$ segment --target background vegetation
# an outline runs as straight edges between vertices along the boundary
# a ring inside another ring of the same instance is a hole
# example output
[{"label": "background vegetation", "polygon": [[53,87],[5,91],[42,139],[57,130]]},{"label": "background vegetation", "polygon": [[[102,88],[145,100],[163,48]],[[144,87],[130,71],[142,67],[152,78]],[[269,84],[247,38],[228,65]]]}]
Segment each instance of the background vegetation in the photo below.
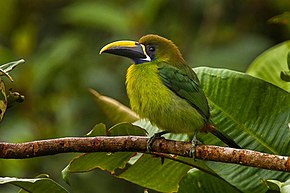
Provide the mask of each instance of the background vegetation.
[{"label": "background vegetation", "polygon": [[[93,88],[128,105],[124,84],[125,74],[130,60],[105,55],[101,57],[97,54],[102,46],[114,40],[125,39],[138,40],[143,34],[154,33],[164,36],[174,41],[179,47],[188,63],[194,66],[204,66],[221,67],[244,72],[255,57],[268,48],[278,43],[289,39],[289,29],[286,25],[274,24],[267,22],[271,17],[290,10],[290,2],[286,0],[218,1],[204,0],[187,1],[161,0],[133,1],[125,0],[105,1],[45,0],[41,1],[33,0],[1,0],[0,5],[0,64],[22,58],[27,62],[12,72],[14,83],[6,82],[8,88],[12,87],[26,97],[25,102],[10,109],[5,115],[0,127],[0,141],[19,142],[57,137],[85,135],[96,123],[103,122],[110,127],[111,124],[96,106],[93,96],[88,92],[88,88]],[[41,173],[46,173],[59,182],[62,182],[60,172],[74,155],[60,155],[26,160],[0,160],[0,176],[34,177]],[[71,180],[72,186],[63,185],[73,192],[141,192],[142,188],[114,178],[105,172],[99,170],[89,173],[72,175]],[[17,188],[10,186],[0,186],[0,192],[16,192]]]}]

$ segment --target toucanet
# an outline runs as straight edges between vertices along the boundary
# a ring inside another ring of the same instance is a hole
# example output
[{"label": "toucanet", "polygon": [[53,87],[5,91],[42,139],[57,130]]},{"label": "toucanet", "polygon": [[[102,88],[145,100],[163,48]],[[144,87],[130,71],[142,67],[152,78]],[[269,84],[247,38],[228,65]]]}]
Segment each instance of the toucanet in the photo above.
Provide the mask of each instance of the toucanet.
[{"label": "toucanet", "polygon": [[181,133],[194,134],[195,141],[197,131],[209,131],[229,146],[235,148],[241,148],[229,136],[221,132],[214,127],[210,120],[210,112],[207,99],[201,87],[197,76],[190,66],[186,63],[176,45],[171,41],[165,38],[155,35],[150,34],[142,37],[137,41],[117,41],[104,46],[99,53],[108,53],[126,57],[132,59],[134,63],[128,68],[126,78],[126,88],[132,110],[136,112],[142,118],[146,118],[160,129],[164,131],[160,135],[167,132],[172,133]]}]

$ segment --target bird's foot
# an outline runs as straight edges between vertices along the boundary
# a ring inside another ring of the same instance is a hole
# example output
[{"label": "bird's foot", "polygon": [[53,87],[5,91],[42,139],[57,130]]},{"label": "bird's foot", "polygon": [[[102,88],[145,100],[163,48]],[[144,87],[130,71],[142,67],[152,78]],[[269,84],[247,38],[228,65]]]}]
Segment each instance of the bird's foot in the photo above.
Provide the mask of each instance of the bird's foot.
[{"label": "bird's foot", "polygon": [[195,154],[196,146],[199,144],[201,144],[200,141],[196,140],[198,139],[193,139],[192,141],[192,145],[189,153],[190,157],[192,157],[195,161]]},{"label": "bird's foot", "polygon": [[150,152],[152,151],[152,146],[155,140],[157,139],[164,138],[161,136],[169,132],[165,131],[162,131],[157,133],[155,133],[152,137],[151,136],[147,142],[147,151]]},{"label": "bird's foot", "polygon": [[189,153],[190,157],[192,157],[195,161],[195,154],[196,146],[199,144],[201,144],[201,142],[197,140],[196,134],[197,136],[197,129],[194,133],[194,134],[193,138],[191,142],[192,142],[192,145]]}]

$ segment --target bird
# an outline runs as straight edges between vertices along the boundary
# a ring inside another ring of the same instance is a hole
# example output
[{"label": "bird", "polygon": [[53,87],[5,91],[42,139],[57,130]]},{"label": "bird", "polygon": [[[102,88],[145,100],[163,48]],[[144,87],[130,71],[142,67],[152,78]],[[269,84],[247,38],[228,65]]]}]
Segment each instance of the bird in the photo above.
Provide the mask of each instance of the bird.
[{"label": "bird", "polygon": [[227,135],[218,130],[212,123],[210,119],[210,110],[206,96],[200,85],[200,82],[196,74],[191,67],[187,64],[177,46],[172,41],[158,35],[150,34],[142,37],[137,41],[130,41],[126,40],[113,42],[106,45],[100,50],[99,54],[106,53],[130,58],[133,62],[127,70],[126,79],[126,88],[131,108],[134,111],[142,118],[148,119],[152,124],[157,126],[162,131],[154,135],[149,141],[149,148],[155,139],[167,133],[177,133],[194,134],[192,141],[193,150],[198,143],[196,136],[198,131],[209,132],[213,134],[230,147],[241,149],[239,145]]}]

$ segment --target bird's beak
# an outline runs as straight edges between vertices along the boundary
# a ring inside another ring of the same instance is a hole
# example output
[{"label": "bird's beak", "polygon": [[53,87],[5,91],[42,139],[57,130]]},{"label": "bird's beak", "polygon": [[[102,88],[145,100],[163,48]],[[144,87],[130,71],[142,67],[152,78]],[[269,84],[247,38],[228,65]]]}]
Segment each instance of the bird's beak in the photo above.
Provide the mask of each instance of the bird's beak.
[{"label": "bird's beak", "polygon": [[117,42],[113,42],[105,46],[100,50],[99,54],[106,53],[122,56],[132,59],[136,64],[151,61],[150,57],[147,55],[146,50],[144,45],[134,41],[115,41]]}]

